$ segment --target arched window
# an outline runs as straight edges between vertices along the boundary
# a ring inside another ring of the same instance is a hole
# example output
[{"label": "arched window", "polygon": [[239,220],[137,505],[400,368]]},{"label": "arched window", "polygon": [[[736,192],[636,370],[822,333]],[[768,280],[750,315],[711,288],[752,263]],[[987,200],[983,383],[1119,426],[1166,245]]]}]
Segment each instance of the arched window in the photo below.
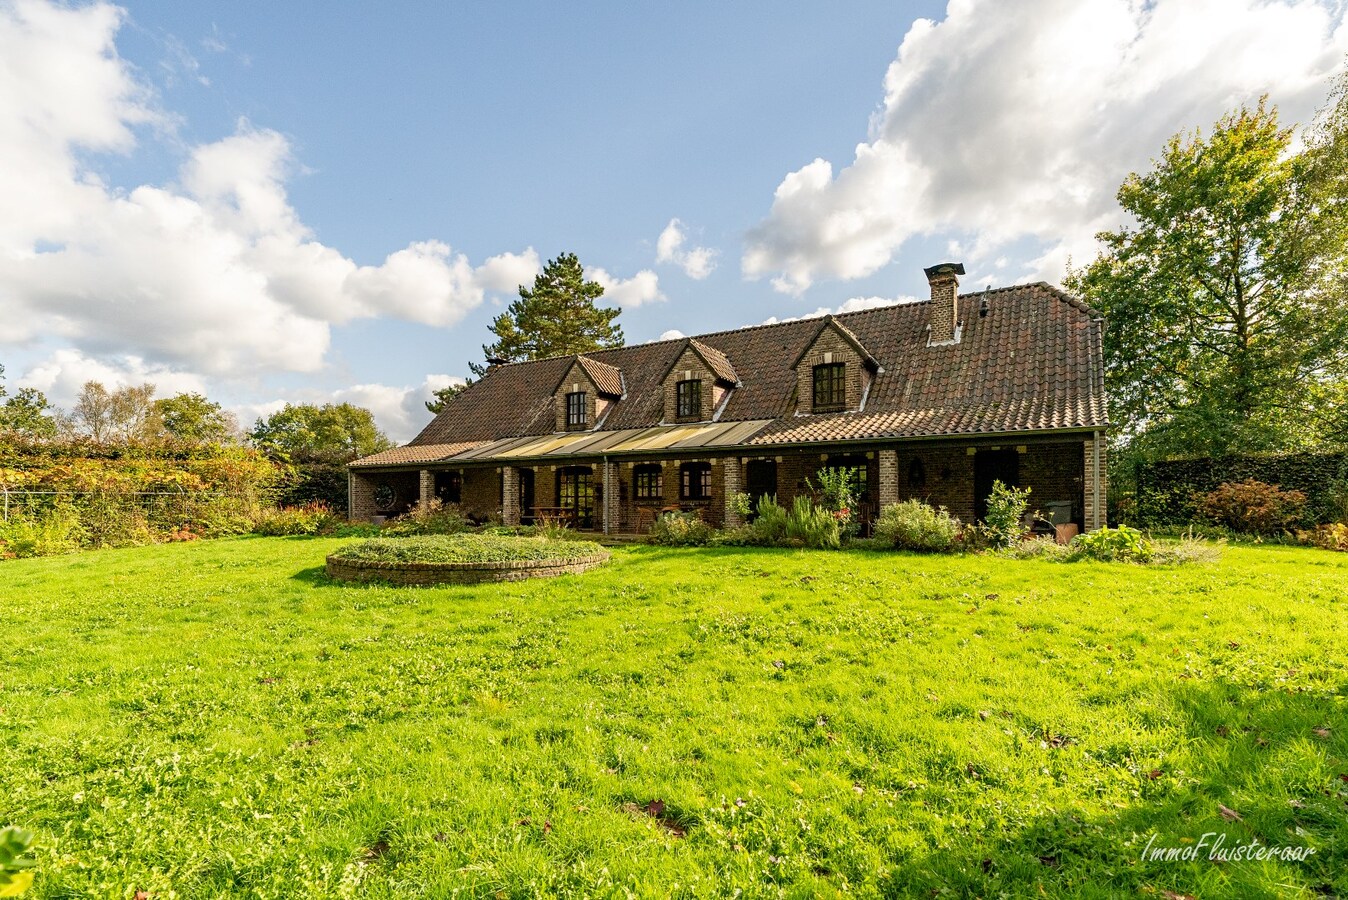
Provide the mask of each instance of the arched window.
[{"label": "arched window", "polygon": [[663,467],[659,464],[642,464],[634,467],[633,486],[635,500],[639,502],[659,501],[663,500]]},{"label": "arched window", "polygon": [[682,500],[698,501],[711,499],[711,464],[704,462],[692,462],[681,465],[681,475],[680,496]]},{"label": "arched window", "polygon": [[926,484],[926,477],[925,466],[921,458],[915,456],[911,461],[908,470],[907,483],[910,491],[920,491],[925,490]]}]

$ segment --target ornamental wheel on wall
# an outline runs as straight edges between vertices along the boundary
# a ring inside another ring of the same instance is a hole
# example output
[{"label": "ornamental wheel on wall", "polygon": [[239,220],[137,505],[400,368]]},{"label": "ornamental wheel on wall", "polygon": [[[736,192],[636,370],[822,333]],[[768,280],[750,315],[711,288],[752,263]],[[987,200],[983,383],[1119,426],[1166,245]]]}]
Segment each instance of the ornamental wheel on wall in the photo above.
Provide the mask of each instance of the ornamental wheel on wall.
[{"label": "ornamental wheel on wall", "polygon": [[396,489],[388,483],[380,483],[375,486],[373,496],[375,509],[380,512],[388,512],[397,504],[398,496]]}]

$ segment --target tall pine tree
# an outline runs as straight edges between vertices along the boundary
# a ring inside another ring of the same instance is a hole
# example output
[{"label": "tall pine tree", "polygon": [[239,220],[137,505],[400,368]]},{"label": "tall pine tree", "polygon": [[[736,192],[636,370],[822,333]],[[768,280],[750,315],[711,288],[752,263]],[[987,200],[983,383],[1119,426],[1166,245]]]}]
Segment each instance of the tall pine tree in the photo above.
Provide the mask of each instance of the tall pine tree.
[{"label": "tall pine tree", "polygon": [[[575,354],[624,346],[622,327],[614,323],[621,310],[596,306],[605,289],[598,282],[585,280],[583,268],[575,254],[565,253],[549,262],[535,279],[532,290],[521,285],[518,299],[501,315],[494,319],[491,330],[498,340],[482,348],[487,359],[499,358],[512,362]],[[479,376],[485,373],[486,366],[470,364],[471,369]]]}]

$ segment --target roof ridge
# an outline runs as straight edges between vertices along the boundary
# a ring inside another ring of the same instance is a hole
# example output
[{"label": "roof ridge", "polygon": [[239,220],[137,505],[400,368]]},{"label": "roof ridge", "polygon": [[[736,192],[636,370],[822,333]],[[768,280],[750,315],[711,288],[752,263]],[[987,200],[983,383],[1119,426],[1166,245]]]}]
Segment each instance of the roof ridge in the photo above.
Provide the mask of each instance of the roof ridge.
[{"label": "roof ridge", "polygon": [[[617,347],[600,348],[582,353],[568,353],[536,359],[514,361],[498,364],[495,368],[501,368],[566,359],[597,353],[616,352],[692,340],[705,344],[707,339],[726,335],[795,325],[816,319],[823,319],[831,315],[836,318],[872,315],[897,306],[914,306],[931,302],[929,298],[917,298],[910,300],[899,300],[870,308],[840,312],[828,312],[818,315],[808,315],[775,322],[768,322],[673,338],[659,339],[636,344],[627,344]],[[1056,298],[1084,312],[1092,313],[1097,316],[1102,315],[1083,301],[1046,281],[1040,280],[965,292],[956,295],[960,299],[977,297],[987,293],[1003,293],[1021,290],[1041,288],[1046,290]]]}]

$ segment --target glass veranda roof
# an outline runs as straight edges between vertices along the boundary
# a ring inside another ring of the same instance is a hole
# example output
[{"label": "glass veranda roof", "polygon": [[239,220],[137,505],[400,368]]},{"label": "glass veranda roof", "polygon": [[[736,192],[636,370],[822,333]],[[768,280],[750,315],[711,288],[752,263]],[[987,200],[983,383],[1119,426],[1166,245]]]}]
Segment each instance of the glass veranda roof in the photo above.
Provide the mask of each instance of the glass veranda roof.
[{"label": "glass veranda roof", "polygon": [[664,426],[594,432],[583,432],[502,439],[464,451],[449,458],[447,462],[483,462],[487,461],[632,454],[645,452],[694,450],[737,446],[746,442],[773,420],[765,419],[734,422]]}]

